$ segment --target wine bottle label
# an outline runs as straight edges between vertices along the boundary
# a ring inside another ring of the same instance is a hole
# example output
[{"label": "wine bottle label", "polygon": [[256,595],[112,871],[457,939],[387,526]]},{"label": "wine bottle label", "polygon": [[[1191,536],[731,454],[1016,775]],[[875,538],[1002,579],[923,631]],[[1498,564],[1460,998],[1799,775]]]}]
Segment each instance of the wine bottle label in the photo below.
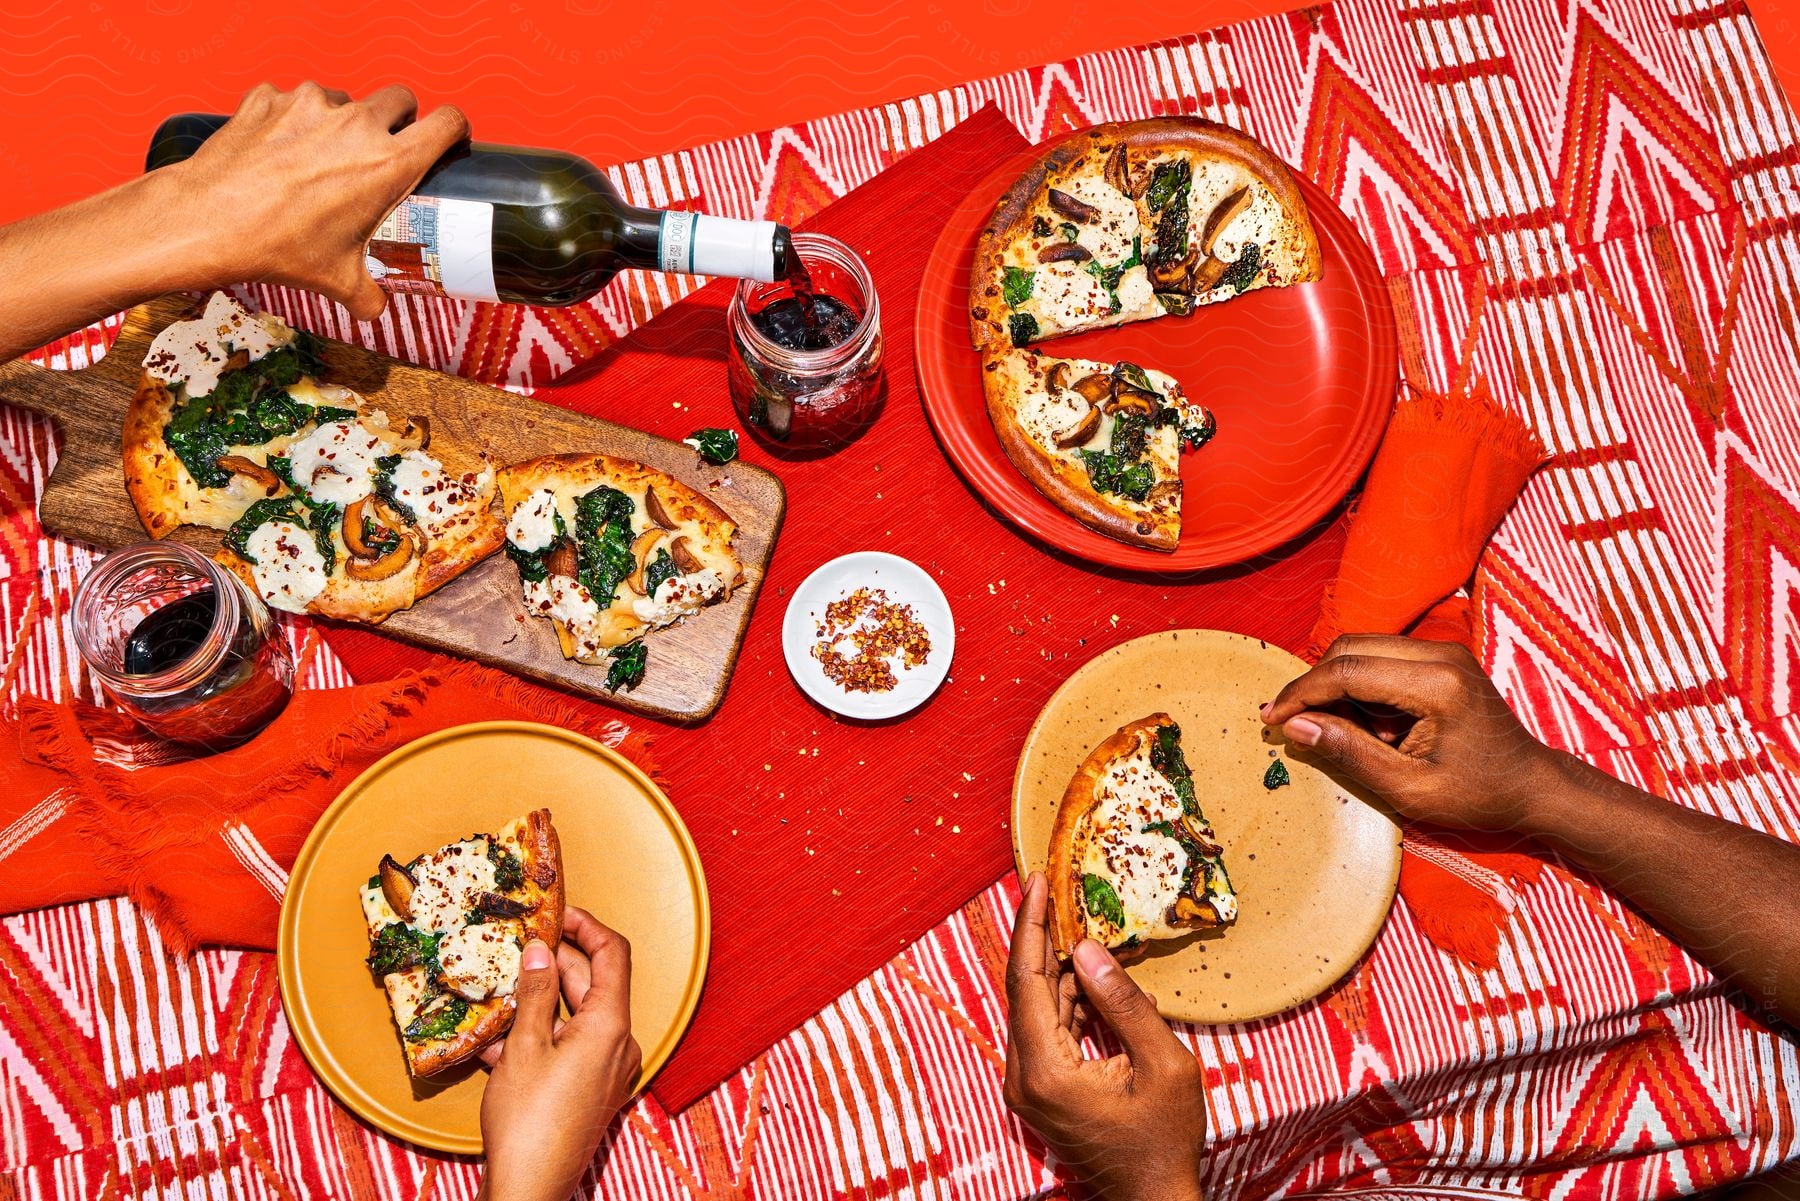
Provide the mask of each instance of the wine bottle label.
[{"label": "wine bottle label", "polygon": [[775,222],[728,219],[687,212],[666,212],[662,214],[657,266],[664,272],[747,278],[768,282],[775,280],[775,234],[778,227]]},{"label": "wine bottle label", "polygon": [[497,299],[492,251],[493,206],[484,202],[424,196],[407,196],[377,227],[366,248],[366,268],[379,285],[390,292],[448,296],[489,301]]}]

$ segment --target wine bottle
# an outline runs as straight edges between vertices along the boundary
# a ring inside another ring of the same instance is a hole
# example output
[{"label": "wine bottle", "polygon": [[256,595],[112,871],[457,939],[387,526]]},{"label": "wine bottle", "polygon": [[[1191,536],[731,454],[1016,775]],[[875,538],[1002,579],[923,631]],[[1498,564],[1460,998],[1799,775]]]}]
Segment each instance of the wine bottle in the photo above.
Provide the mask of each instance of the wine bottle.
[{"label": "wine bottle", "polygon": [[[473,143],[453,149],[439,160],[371,236],[367,251],[370,273],[389,291],[552,306],[573,305],[597,293],[624,267],[703,275],[735,276],[770,281],[786,277],[796,260],[789,229],[776,223],[636,207],[625,203],[606,174],[579,156],[548,150]],[[145,162],[148,171],[189,158],[228,118],[219,115],[183,114],[165,119],[154,136]]]}]

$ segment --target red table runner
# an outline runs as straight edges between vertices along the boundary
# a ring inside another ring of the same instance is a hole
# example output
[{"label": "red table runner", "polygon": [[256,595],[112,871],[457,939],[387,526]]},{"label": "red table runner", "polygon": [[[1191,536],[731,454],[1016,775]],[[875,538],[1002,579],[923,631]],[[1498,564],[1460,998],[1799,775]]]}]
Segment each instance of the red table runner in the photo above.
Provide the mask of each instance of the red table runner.
[{"label": "red table runner", "polygon": [[[666,1109],[681,1110],[887,960],[1013,865],[1007,816],[1018,749],[1045,701],[1075,667],[1113,644],[1160,628],[1199,626],[1241,631],[1298,650],[1310,632],[1341,545],[1341,530],[1329,523],[1286,554],[1200,577],[1172,579],[1107,570],[1051,552],[990,513],[948,464],[923,415],[914,374],[914,316],[923,267],[938,230],[974,184],[1026,144],[998,109],[989,107],[821,212],[805,227],[839,237],[865,257],[882,304],[887,399],[875,427],[847,449],[827,458],[793,459],[743,437],[743,458],[776,470],[788,489],[786,522],[725,703],[715,718],[693,731],[673,727],[655,739],[662,780],[700,847],[713,905],[713,949],[706,991],[688,1036],[652,1086]],[[892,722],[872,725],[839,720],[803,696],[784,665],[781,628],[787,597],[820,562],[869,548],[909,557],[936,578],[953,607],[958,643],[949,681],[922,709]],[[720,280],[658,317],[577,375],[536,393],[538,399],[677,438],[703,425],[737,426],[726,391],[724,312],[735,282]],[[363,680],[414,658],[385,640],[334,631],[329,637],[353,675]]]}]

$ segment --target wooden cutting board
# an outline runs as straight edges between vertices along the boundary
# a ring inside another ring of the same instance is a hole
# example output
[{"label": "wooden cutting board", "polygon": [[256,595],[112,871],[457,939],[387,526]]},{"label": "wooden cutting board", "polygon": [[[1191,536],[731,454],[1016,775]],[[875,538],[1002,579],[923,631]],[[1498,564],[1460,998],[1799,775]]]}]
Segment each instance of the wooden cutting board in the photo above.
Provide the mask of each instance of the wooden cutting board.
[{"label": "wooden cutting board", "polygon": [[[680,443],[334,341],[322,340],[328,376],[396,416],[428,414],[435,434],[484,447],[498,465],[556,452],[597,451],[632,459],[668,472],[720,505],[738,524],[735,546],[747,581],[726,604],[709,607],[676,627],[649,636],[646,678],[633,692],[608,693],[603,686],[605,671],[562,659],[550,622],[523,620],[518,572],[503,554],[496,554],[409,610],[392,615],[378,627],[382,632],[429,649],[465,656],[567,690],[673,720],[697,723],[711,715],[722,701],[785,511],[784,487],[771,472],[739,462],[713,468]],[[193,302],[175,294],[132,309],[113,348],[97,365],[77,372],[54,372],[20,361],[0,364],[0,401],[51,416],[63,435],[61,452],[40,503],[40,521],[49,532],[109,549],[148,540],[124,487],[119,447],[123,416],[140,377],[142,360],[153,338]],[[217,531],[185,529],[173,536],[210,553],[220,545]]]}]

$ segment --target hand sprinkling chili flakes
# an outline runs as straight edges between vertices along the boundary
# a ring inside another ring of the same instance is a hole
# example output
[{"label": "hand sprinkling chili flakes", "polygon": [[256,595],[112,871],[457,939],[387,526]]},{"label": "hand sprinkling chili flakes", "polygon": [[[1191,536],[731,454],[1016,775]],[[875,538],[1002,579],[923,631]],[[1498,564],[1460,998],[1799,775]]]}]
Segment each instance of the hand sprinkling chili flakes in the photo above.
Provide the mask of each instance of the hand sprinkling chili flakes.
[{"label": "hand sprinkling chili flakes", "polygon": [[[916,668],[925,662],[931,650],[928,634],[910,606],[893,602],[885,591],[863,587],[826,606],[823,621],[816,623],[816,641],[811,654],[820,662],[826,677],[847,691],[872,693],[892,691],[898,683],[894,668],[896,658],[905,668]],[[842,648],[847,641],[855,652],[847,655]]]}]

